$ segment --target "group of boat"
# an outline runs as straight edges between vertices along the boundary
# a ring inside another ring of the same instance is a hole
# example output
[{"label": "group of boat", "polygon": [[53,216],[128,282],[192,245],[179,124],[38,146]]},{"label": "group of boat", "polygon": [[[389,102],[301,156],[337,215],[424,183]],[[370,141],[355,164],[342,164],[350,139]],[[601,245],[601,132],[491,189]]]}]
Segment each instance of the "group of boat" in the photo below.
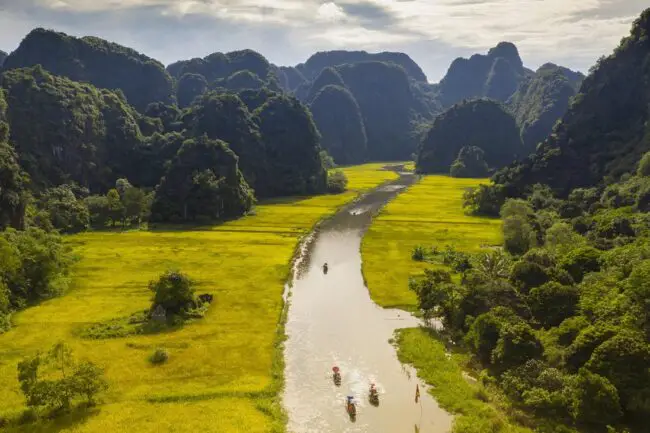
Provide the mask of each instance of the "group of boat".
[{"label": "group of boat", "polygon": [[[356,402],[353,395],[348,395],[346,399],[346,410],[351,419],[354,420],[357,413]],[[379,393],[374,383],[371,383],[370,385],[368,397],[370,403],[374,406],[379,406]],[[342,382],[341,374],[340,370],[338,366],[334,366],[332,369],[333,373],[333,381],[336,386],[340,386]]]}]

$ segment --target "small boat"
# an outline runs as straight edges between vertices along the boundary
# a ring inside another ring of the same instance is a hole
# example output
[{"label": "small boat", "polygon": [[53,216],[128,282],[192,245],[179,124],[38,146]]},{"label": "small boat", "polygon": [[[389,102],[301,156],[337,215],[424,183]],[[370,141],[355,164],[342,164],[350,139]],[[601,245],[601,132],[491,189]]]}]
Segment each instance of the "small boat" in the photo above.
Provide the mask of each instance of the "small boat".
[{"label": "small boat", "polygon": [[341,385],[342,380],[339,367],[335,366],[332,368],[333,374],[333,380],[336,387],[337,385],[337,387]]},{"label": "small boat", "polygon": [[374,383],[370,385],[369,394],[369,402],[374,406],[378,406],[379,404],[379,394]]},{"label": "small boat", "polygon": [[346,409],[350,418],[353,422],[356,418],[356,405],[354,401],[354,397],[352,396],[347,396]]},{"label": "small boat", "polygon": [[328,264],[326,263],[324,263],[323,268],[323,273],[326,275],[328,272]]}]

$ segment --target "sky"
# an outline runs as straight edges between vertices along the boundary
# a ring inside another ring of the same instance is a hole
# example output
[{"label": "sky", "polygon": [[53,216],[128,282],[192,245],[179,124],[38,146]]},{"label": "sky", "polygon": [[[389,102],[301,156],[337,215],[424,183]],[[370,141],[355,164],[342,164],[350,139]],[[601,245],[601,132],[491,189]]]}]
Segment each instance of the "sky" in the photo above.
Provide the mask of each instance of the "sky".
[{"label": "sky", "polygon": [[548,61],[585,72],[600,56],[609,54],[629,32],[631,24],[649,4],[646,0],[288,0],[0,0],[0,49],[9,52],[17,47],[24,36],[35,27],[49,28],[77,36],[94,35],[131,47],[167,65],[175,61],[246,48],[255,49],[277,65],[293,65],[303,62],[315,51],[342,49],[360,49],[372,52],[398,51],[407,53],[421,66],[431,82],[437,82],[443,77],[453,59],[484,52],[501,41],[511,41],[517,45],[525,65],[534,69]]}]

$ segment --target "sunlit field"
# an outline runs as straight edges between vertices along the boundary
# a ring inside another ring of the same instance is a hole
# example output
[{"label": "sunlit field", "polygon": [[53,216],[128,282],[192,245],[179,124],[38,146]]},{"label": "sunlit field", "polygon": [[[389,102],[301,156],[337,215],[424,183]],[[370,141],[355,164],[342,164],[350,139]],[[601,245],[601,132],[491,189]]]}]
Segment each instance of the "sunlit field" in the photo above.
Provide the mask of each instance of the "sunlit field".
[{"label": "sunlit field", "polygon": [[[110,387],[96,411],[73,414],[49,423],[45,421],[25,426],[19,431],[140,432],[256,432],[283,431],[285,424],[279,398],[282,381],[282,292],[290,270],[290,261],[299,240],[314,224],[357,196],[360,192],[397,177],[396,173],[381,170],[383,163],[344,168],[350,180],[348,192],[338,195],[279,200],[257,206],[254,215],[213,227],[199,229],[177,228],[146,231],[85,233],[67,238],[80,260],[75,266],[73,287],[67,294],[14,315],[14,328],[0,338],[0,417],[14,418],[24,409],[24,402],[16,377],[16,365],[22,358],[47,349],[58,340],[65,340],[73,349],[77,357],[89,359],[104,367]],[[168,333],[101,340],[82,339],[76,334],[90,323],[125,317],[149,307],[151,295],[146,284],[168,268],[180,269],[198,282],[198,293],[212,293],[214,300],[205,318]],[[169,362],[154,367],[146,359],[157,346],[169,351]]]},{"label": "sunlit field", "polygon": [[364,238],[362,245],[363,271],[373,300],[383,307],[400,307],[412,310],[416,305],[416,297],[408,288],[408,278],[419,274],[429,265],[411,260],[411,252],[416,245],[420,244],[428,248],[435,247],[442,249],[449,244],[458,250],[469,252],[501,243],[500,220],[469,216],[464,213],[462,206],[462,196],[465,189],[488,181],[477,179],[461,179],[435,175],[425,177],[387,205],[373,222]]}]

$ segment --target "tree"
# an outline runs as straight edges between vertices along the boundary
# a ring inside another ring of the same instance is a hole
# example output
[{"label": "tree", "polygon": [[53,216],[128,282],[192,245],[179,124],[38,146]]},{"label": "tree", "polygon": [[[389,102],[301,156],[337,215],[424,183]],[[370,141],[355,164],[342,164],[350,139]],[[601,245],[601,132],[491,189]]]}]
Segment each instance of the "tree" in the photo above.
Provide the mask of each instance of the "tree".
[{"label": "tree", "polygon": [[627,410],[633,411],[636,409],[647,410],[647,406],[643,407],[644,403],[637,398],[650,384],[650,348],[645,341],[637,336],[625,334],[619,334],[605,341],[596,348],[585,366],[589,370],[608,379],[616,388],[620,397],[622,406]]},{"label": "tree", "polygon": [[532,226],[531,221],[534,215],[529,203],[520,199],[509,199],[504,204],[501,210],[501,214],[503,221],[504,246],[507,251],[515,255],[521,255],[525,253],[536,245],[536,234]]},{"label": "tree", "polygon": [[613,424],[623,415],[617,390],[606,378],[596,374],[591,373],[585,369],[581,369],[577,377],[573,388],[574,392],[572,410],[572,414],[575,420],[583,424],[601,425],[601,426]]},{"label": "tree", "polygon": [[89,226],[90,220],[89,212],[87,207],[83,200],[78,199],[75,195],[70,185],[62,185],[60,186],[46,190],[41,196],[39,200],[40,208],[47,211],[54,228],[58,229],[65,233],[74,233],[86,230]]},{"label": "tree", "polygon": [[566,270],[577,283],[581,282],[586,273],[595,272],[600,269],[600,252],[592,247],[586,246],[577,248],[568,253],[560,262],[560,266]]},{"label": "tree", "polygon": [[456,160],[452,164],[450,170],[450,175],[453,177],[466,178],[475,178],[486,177],[488,174],[488,166],[484,159],[485,153],[479,147],[473,146],[464,146],[461,149]]},{"label": "tree", "polygon": [[237,157],[223,142],[212,140],[205,136],[186,141],[177,154],[157,189],[152,206],[152,219],[156,221],[181,222],[207,222],[235,218],[243,215],[251,208],[254,199],[251,191],[238,168]]},{"label": "tree", "polygon": [[543,349],[541,344],[535,335],[531,327],[523,321],[515,324],[508,324],[501,328],[498,342],[492,353],[492,363],[503,369],[508,369],[522,364],[531,359],[537,359],[542,355]]},{"label": "tree", "polygon": [[328,175],[328,191],[331,193],[341,193],[347,191],[348,180],[344,172],[340,170],[336,170]]},{"label": "tree", "polygon": [[485,185],[481,184],[476,188],[467,188],[463,194],[463,207],[471,214],[495,217],[499,216],[500,210],[505,200],[505,197],[502,186],[498,185]]},{"label": "tree", "polygon": [[637,173],[639,176],[643,176],[645,177],[650,176],[650,152],[646,152],[642,157],[640,161],[639,162]]},{"label": "tree", "polygon": [[139,226],[140,225],[143,217],[148,213],[147,208],[150,204],[148,201],[148,197],[142,189],[133,187],[126,189],[122,197],[122,201],[124,209],[125,220],[129,222],[136,221]]},{"label": "tree", "polygon": [[162,306],[168,314],[180,314],[187,311],[193,304],[195,300],[194,282],[186,275],[178,271],[168,270],[161,275],[157,281],[150,281],[149,288],[154,294],[152,301],[153,305],[152,310],[157,306]]},{"label": "tree", "polygon": [[90,219],[90,223],[93,227],[104,228],[110,219],[110,215],[108,201],[107,197],[103,195],[93,195],[86,198],[84,201],[88,209]]},{"label": "tree", "polygon": [[583,246],[586,242],[584,238],[574,231],[571,225],[565,222],[555,222],[546,232],[545,246],[560,256],[567,253],[578,246]]},{"label": "tree", "polygon": [[531,310],[534,316],[544,327],[548,328],[558,326],[566,319],[574,315],[576,311],[579,299],[579,293],[576,287],[564,286],[556,282],[549,282],[539,287],[534,288],[529,292],[528,300]]},{"label": "tree", "polygon": [[[90,361],[77,362],[72,355],[71,349],[63,342],[54,344],[46,357],[40,354],[23,360],[18,365],[18,378],[21,389],[27,400],[27,405],[31,407],[46,407],[57,411],[69,409],[76,397],[85,397],[89,405],[95,404],[96,398],[98,394],[109,387],[103,376],[103,370]],[[48,368],[43,378],[40,378],[43,368]]]},{"label": "tree", "polygon": [[106,196],[106,200],[108,215],[111,221],[114,227],[118,221],[123,221],[124,206],[123,205],[119,193],[117,189],[110,189]]}]

